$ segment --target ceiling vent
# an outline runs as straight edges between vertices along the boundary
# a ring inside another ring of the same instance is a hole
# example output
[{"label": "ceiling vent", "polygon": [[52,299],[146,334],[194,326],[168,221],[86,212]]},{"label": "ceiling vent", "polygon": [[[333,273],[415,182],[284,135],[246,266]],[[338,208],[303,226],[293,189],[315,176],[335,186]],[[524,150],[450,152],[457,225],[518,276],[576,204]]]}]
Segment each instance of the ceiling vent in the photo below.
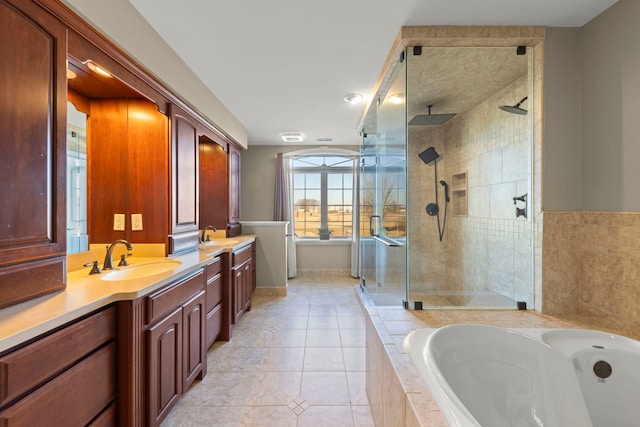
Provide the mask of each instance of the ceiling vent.
[{"label": "ceiling vent", "polygon": [[299,132],[284,132],[280,134],[280,135],[283,141],[288,143],[301,142],[304,140],[303,134]]},{"label": "ceiling vent", "polygon": [[316,141],[320,143],[327,142],[331,142],[334,140],[330,137],[320,137],[322,138],[317,138]]}]

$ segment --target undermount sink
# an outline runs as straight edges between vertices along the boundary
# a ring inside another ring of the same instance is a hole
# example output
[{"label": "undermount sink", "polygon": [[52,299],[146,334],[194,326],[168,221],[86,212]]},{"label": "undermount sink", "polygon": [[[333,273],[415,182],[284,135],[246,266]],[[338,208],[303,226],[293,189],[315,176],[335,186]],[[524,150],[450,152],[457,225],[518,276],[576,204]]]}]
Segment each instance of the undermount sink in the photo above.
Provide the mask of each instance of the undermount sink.
[{"label": "undermount sink", "polygon": [[205,247],[206,246],[225,245],[234,245],[240,242],[239,240],[235,239],[215,239],[217,240],[212,240],[204,242]]},{"label": "undermount sink", "polygon": [[118,281],[139,279],[156,275],[168,272],[178,267],[181,263],[180,261],[170,260],[164,260],[160,261],[156,261],[139,264],[130,265],[121,269],[115,270],[106,274],[101,277],[102,280],[111,281]]}]

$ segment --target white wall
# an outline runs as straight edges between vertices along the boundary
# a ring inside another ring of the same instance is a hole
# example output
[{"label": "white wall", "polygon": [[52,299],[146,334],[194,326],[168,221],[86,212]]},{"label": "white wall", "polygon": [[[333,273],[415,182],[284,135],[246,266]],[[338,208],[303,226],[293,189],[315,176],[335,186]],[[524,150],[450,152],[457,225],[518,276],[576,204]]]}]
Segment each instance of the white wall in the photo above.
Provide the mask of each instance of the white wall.
[{"label": "white wall", "polygon": [[100,31],[151,72],[217,126],[246,148],[247,144],[247,130],[187,66],[127,0],[60,0],[95,28]]}]

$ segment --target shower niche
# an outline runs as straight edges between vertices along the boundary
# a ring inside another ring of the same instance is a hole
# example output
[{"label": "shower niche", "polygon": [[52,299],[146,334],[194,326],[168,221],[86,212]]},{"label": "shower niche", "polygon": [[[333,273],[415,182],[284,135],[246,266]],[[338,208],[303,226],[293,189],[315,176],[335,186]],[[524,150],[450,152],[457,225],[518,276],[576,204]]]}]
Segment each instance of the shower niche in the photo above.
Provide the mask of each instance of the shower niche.
[{"label": "shower niche", "polygon": [[451,181],[452,189],[452,215],[466,217],[468,212],[467,175],[467,171],[452,175]]}]

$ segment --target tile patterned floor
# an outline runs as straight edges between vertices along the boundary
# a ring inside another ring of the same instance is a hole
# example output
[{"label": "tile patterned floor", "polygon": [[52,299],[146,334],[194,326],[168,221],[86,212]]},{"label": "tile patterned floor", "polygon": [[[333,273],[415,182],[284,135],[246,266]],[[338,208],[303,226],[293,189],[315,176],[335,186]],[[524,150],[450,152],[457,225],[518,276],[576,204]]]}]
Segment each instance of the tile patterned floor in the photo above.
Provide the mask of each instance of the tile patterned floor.
[{"label": "tile patterned floor", "polygon": [[231,341],[215,343],[208,352],[208,373],[204,380],[195,383],[183,397],[164,422],[162,427],[181,426],[288,426],[294,427],[321,426],[374,426],[373,420],[365,390],[365,322],[353,287],[359,282],[350,278],[301,278],[289,281],[288,297],[254,297],[252,310],[244,315],[234,330]]}]

